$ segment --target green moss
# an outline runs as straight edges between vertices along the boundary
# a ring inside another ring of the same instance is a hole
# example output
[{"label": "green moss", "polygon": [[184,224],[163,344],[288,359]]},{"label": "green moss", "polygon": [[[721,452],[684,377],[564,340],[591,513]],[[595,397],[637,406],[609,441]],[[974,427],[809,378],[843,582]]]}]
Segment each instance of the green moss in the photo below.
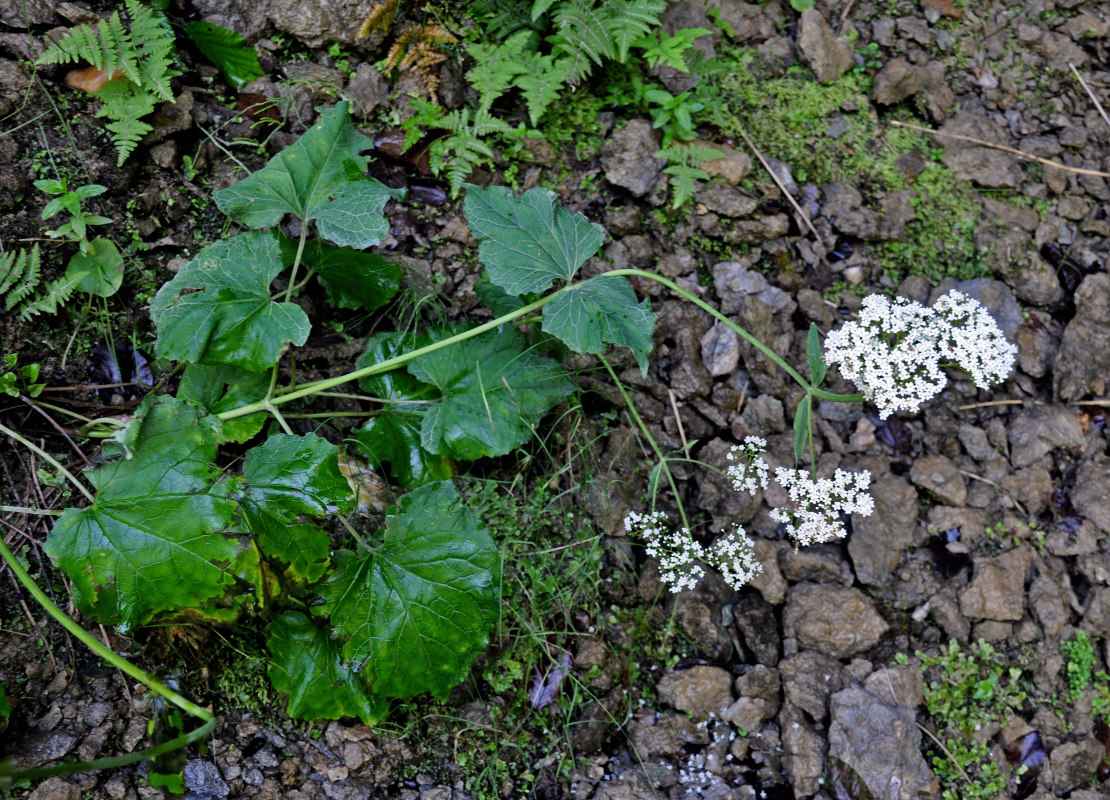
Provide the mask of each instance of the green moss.
[{"label": "green moss", "polygon": [[[916,218],[908,223],[906,241],[870,244],[885,271],[896,281],[910,274],[922,275],[935,283],[946,277],[965,279],[990,274],[974,245],[979,223],[979,205],[971,185],[959,180],[941,161],[942,151],[930,137],[915,131],[886,125],[873,117],[863,75],[849,73],[833,84],[820,84],[800,74],[767,80],[757,78],[748,70],[740,67],[723,76],[717,122],[725,132],[738,138],[745,132],[764,155],[788,163],[797,182],[822,184],[845,180],[860,190],[872,208],[878,209],[878,199],[891,190],[913,189]],[[828,133],[833,124],[842,130],[835,138]]]}]

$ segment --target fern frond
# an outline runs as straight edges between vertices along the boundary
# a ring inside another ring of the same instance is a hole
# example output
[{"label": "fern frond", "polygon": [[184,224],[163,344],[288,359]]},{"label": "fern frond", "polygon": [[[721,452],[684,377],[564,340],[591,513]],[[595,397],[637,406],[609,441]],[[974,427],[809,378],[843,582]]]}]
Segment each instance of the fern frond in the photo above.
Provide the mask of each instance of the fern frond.
[{"label": "fern frond", "polygon": [[660,150],[653,155],[657,158],[663,158],[672,164],[677,163],[685,165],[700,164],[707,161],[719,159],[724,157],[724,153],[718,149],[692,144],[674,143]]},{"label": "fern frond", "polygon": [[601,65],[605,59],[616,58],[615,44],[607,29],[605,16],[585,0],[569,0],[555,11],[555,20],[558,32],[551,40],[555,47],[573,57],[574,70],[571,79],[576,81],[590,74],[593,65]]},{"label": "fern frond", "polygon": [[459,133],[437,141],[430,150],[430,164],[435,174],[442,174],[447,177],[452,197],[456,197],[461,189],[463,184],[476,167],[483,163],[488,163],[493,157],[492,149],[482,141],[466,133]]},{"label": "fern frond", "polygon": [[358,41],[366,37],[373,31],[388,31],[396,18],[399,8],[399,0],[385,0],[374,5],[359,27],[354,39]]},{"label": "fern frond", "polygon": [[154,111],[154,101],[151,95],[141,92],[132,84],[120,81],[111,81],[94,95],[103,103],[97,113],[97,117],[106,117],[112,120],[106,127],[112,135],[113,142],[117,149],[117,166],[121,166],[140,141],[153,127],[147,123],[143,122],[141,118]]},{"label": "fern frond", "polygon": [[5,310],[9,311],[34,292],[40,281],[40,253],[38,244],[35,244],[28,255],[28,250],[11,251],[0,256],[0,296],[4,301]]},{"label": "fern frond", "polygon": [[527,105],[531,124],[535,127],[547,109],[560,95],[571,74],[571,67],[564,61],[556,62],[552,56],[533,55],[526,63],[528,68],[514,80],[514,85],[521,90]]},{"label": "fern frond", "polygon": [[480,95],[479,108],[488,111],[493,102],[513,85],[514,79],[530,70],[526,58],[526,50],[534,48],[534,38],[531,31],[525,30],[515,34],[502,44],[494,46],[475,43],[466,45],[466,49],[475,62],[475,66],[467,72],[466,79]]},{"label": "fern frond", "polygon": [[46,285],[42,294],[29,303],[23,305],[20,311],[18,319],[24,323],[41,314],[55,314],[72,296],[83,276],[79,271],[72,275],[68,274]]},{"label": "fern frond", "polygon": [[169,80],[181,73],[171,68],[176,47],[176,38],[173,31],[164,15],[140,4],[137,0],[127,0],[128,15],[131,19],[131,38],[139,47],[140,78],[134,82],[152,92],[165,102],[173,102],[173,96]]},{"label": "fern frond", "polygon": [[615,47],[617,60],[622,63],[626,62],[631,43],[659,26],[659,17],[666,7],[666,0],[609,0],[603,7],[603,19],[607,33],[611,38]]},{"label": "fern frond", "polygon": [[699,181],[708,180],[711,176],[698,166],[704,162],[724,157],[724,153],[712,148],[690,144],[672,144],[654,153],[654,157],[667,159],[668,164],[663,171],[670,176],[670,187],[672,194],[671,209],[678,209],[694,196],[699,187]]}]

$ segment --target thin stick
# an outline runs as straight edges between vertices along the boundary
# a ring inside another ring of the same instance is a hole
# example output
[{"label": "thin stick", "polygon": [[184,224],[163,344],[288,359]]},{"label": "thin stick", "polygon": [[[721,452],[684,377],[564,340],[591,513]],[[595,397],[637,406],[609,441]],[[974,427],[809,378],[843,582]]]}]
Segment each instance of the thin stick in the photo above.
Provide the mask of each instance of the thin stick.
[{"label": "thin stick", "polygon": [[1029,514],[1019,500],[1013,497],[1007,492],[997,483],[977,474],[961,469],[959,469],[960,474],[964,476],[984,483],[1007,495],[1017,507],[1021,514],[1026,515]]},{"label": "thin stick", "polygon": [[64,429],[42,408],[30,398],[21,394],[19,399],[45,418],[50,425],[63,437],[70,447],[78,456],[87,467],[90,463],[89,460]]},{"label": "thin stick", "polygon": [[1076,78],[1080,82],[1105,122],[1110,128],[1110,117],[1092,91],[1090,87],[1078,71],[1074,65],[1069,63],[1069,67]]},{"label": "thin stick", "polygon": [[970,784],[971,779],[955,757],[945,745],[930,731],[920,723],[915,721],[920,730],[930,737],[933,741],[944,753],[948,757],[964,778],[965,783]]},{"label": "thin stick", "polygon": [[807,215],[789,192],[761,153],[756,147],[744,130],[737,124],[736,129],[749,147],[759,160],[772,179],[790,202],[801,217],[817,242],[821,241],[820,236]]},{"label": "thin stick", "polygon": [[[1008,399],[1004,400],[986,401],[963,405],[957,407],[958,412],[980,408],[1013,405],[1022,405],[1026,403],[1026,400],[1018,399]],[[1043,401],[1034,401],[1034,405],[1042,405]]]},{"label": "thin stick", "polygon": [[668,388],[668,394],[669,398],[676,422],[683,452],[687,452],[689,447],[677,404],[676,397],[672,390]]},{"label": "thin stick", "polygon": [[0,433],[5,434],[26,447],[49,463],[70,481],[72,485],[80,491],[90,503],[95,501],[94,495],[68,470],[56,459],[41,448],[16,432],[0,424]]},{"label": "thin stick", "polygon": [[979,139],[956,134],[945,133],[925,127],[898,121],[890,121],[891,125],[930,134],[939,137],[963,141],[1012,154],[1020,158],[1038,163],[1072,173],[1110,178],[1110,173],[1071,166],[1055,161],[1035,156],[1007,146],[992,143]]}]

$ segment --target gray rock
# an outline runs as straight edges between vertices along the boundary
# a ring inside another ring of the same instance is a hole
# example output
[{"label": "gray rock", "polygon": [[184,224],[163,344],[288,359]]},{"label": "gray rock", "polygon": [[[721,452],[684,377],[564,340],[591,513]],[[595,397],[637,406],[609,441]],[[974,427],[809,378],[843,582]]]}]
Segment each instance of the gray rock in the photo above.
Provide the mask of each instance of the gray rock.
[{"label": "gray rock", "polygon": [[57,3],[46,0],[3,0],[0,4],[0,23],[8,27],[25,30],[27,21],[33,26],[50,25],[58,22],[57,11]]},{"label": "gray rock", "polygon": [[930,454],[915,459],[910,471],[910,479],[915,485],[932,493],[944,503],[954,506],[963,506],[967,496],[967,488],[966,481],[954,463],[944,455]]},{"label": "gray rock", "polygon": [[601,161],[607,180],[612,184],[626,189],[634,195],[643,196],[649,193],[657,182],[665,161],[652,156],[659,149],[659,139],[647,120],[633,119],[623,128],[615,132],[602,148]]},{"label": "gray rock", "polygon": [[[780,568],[778,559],[780,551],[791,549],[786,543],[757,538],[755,542],[755,557],[763,566],[763,571],[752,579],[750,585],[760,593],[762,600],[754,598],[755,603],[760,604],[760,612],[750,619],[742,619],[737,610],[737,625],[749,643],[753,641],[767,642],[768,646],[762,648],[752,647],[753,651],[761,654],[760,663],[772,665],[777,662],[777,627],[767,605],[779,605],[785,599],[787,584]],[[760,624],[765,614],[771,621],[770,630],[761,634]],[[741,605],[745,603],[744,598],[752,595],[744,595],[741,600]],[[772,650],[774,654],[773,660],[768,660]]]},{"label": "gray rock", "polygon": [[700,342],[703,363],[711,375],[716,377],[732,373],[738,366],[740,355],[738,335],[730,328],[718,322],[703,335]]},{"label": "gray rock", "polygon": [[967,454],[977,461],[985,461],[996,455],[987,438],[987,434],[983,429],[965,422],[961,422],[958,430],[957,435]]},{"label": "gray rock", "polygon": [[866,677],[863,685],[866,690],[876,695],[884,702],[890,705],[913,709],[924,703],[924,684],[921,671],[917,666],[909,665],[881,668]]},{"label": "gray rock", "polygon": [[207,760],[191,759],[186,764],[184,771],[184,782],[188,792],[186,800],[217,800],[228,796],[230,792],[229,787],[222,777],[219,769],[215,763]]},{"label": "gray rock", "polygon": [[254,39],[260,36],[268,25],[268,14],[271,0],[257,0],[253,2],[245,3],[240,0],[194,0],[193,6],[205,21],[227,28],[248,39]]},{"label": "gray rock", "polygon": [[1016,228],[984,223],[975,237],[976,247],[995,274],[1003,275],[1017,297],[1024,302],[1043,307],[1050,307],[1063,298],[1063,290],[1055,273],[1040,255],[1031,235],[1027,232]]},{"label": "gray rock", "polygon": [[1090,636],[1104,638],[1110,634],[1110,587],[1098,586],[1092,592],[1088,599],[1083,618],[1083,629],[1088,632]]},{"label": "gray rock", "polygon": [[817,80],[823,83],[830,83],[836,81],[855,64],[851,49],[847,43],[836,36],[817,7],[811,7],[802,12],[798,28],[797,45],[803,59],[812,70]]},{"label": "gray rock", "polygon": [[774,710],[765,698],[741,697],[729,706],[721,716],[726,721],[744,731],[756,731],[761,727],[762,723],[774,717]]},{"label": "gray rock", "polygon": [[781,401],[777,398],[767,394],[763,394],[746,401],[740,418],[746,429],[750,430],[763,437],[786,430],[785,411]]},{"label": "gray rock", "polygon": [[1076,788],[1090,784],[1100,762],[1105,755],[1105,749],[1094,737],[1088,737],[1079,742],[1066,742],[1053,749],[1049,755],[1049,760],[1052,772],[1052,789],[1059,795]]},{"label": "gray rock", "polygon": [[822,187],[823,200],[822,213],[840,232],[868,241],[900,241],[906,238],[906,223],[916,217],[910,201],[913,191],[907,190],[887,193],[880,200],[882,214],[865,207],[861,193],[847,182],[838,182]]},{"label": "gray rock", "polygon": [[685,745],[703,745],[708,743],[709,739],[708,731],[705,726],[699,725],[687,715],[676,712],[669,712],[658,715],[652,712],[635,718],[629,724],[629,735],[640,757],[647,758],[662,756],[676,756],[682,753]]},{"label": "gray rock", "polygon": [[1048,534],[1046,541],[1046,548],[1051,555],[1064,556],[1088,556],[1098,552],[1099,542],[1098,530],[1095,525],[1088,520],[1083,520],[1077,530],[1071,525],[1062,525]]},{"label": "gray rock", "polygon": [[746,217],[756,210],[759,204],[757,200],[731,186],[717,183],[710,183],[695,194],[695,200],[703,205],[710,211],[729,217]]},{"label": "gray rock", "polygon": [[783,685],[784,695],[789,703],[803,710],[818,723],[827,717],[829,696],[843,688],[845,683],[842,674],[842,666],[838,660],[812,650],[804,650],[782,661],[778,667]]},{"label": "gray rock", "polygon": [[894,58],[887,62],[874,77],[872,94],[875,102],[881,105],[893,105],[917,93],[921,87],[921,80],[919,74],[908,62],[900,58]]},{"label": "gray rock", "polygon": [[47,779],[38,785],[33,792],[26,796],[26,800],[78,800],[83,795],[80,786],[69,782],[64,778],[55,776]]},{"label": "gray rock", "polygon": [[390,87],[388,82],[377,67],[367,62],[362,62],[349,80],[345,92],[346,96],[352,101],[351,109],[353,114],[364,119],[368,117],[374,109],[385,102],[390,92]]},{"label": "gray rock", "polygon": [[911,544],[917,527],[917,496],[915,490],[901,477],[891,474],[887,474],[871,485],[870,491],[875,503],[875,511],[868,517],[854,515],[852,519],[852,536],[848,544],[848,550],[859,582],[872,586],[889,587],[894,579],[893,571]]},{"label": "gray rock", "polygon": [[700,140],[696,140],[693,145],[714,149],[722,153],[722,157],[713,159],[699,163],[699,167],[705,171],[712,179],[718,179],[727,185],[734,186],[740,183],[750,172],[752,168],[751,158],[745,153],[737,150],[729,145]]},{"label": "gray rock", "polygon": [[1071,500],[1076,510],[1105,533],[1110,533],[1110,469],[1110,460],[1100,457],[1085,462],[1080,466],[1076,478],[1076,482],[1071,492]]},{"label": "gray rock", "polygon": [[763,42],[776,35],[776,21],[764,5],[744,3],[737,0],[721,0],[719,7],[720,19],[728,25],[733,39],[738,43]]},{"label": "gray rock", "polygon": [[1054,368],[1054,395],[1058,401],[1071,402],[1089,393],[1099,397],[1105,394],[1110,373],[1110,274],[1098,273],[1085,277],[1075,294],[1076,314],[1064,330]]},{"label": "gray rock", "polygon": [[697,717],[707,717],[711,714],[720,716],[731,706],[733,701],[731,689],[732,679],[728,672],[717,667],[705,666],[694,666],[686,670],[668,673],[661,679],[656,688],[661,701],[681,711],[687,711]]},{"label": "gray rock", "polygon": [[876,694],[858,686],[852,686],[832,696],[828,756],[840,760],[857,774],[874,800],[923,800],[936,797],[940,786],[920,753],[921,734],[916,724],[914,708],[884,703]]},{"label": "gray rock", "polygon": [[[986,188],[1017,187],[1024,177],[1013,156],[997,150],[950,138],[943,138],[944,153],[943,161],[959,178],[975,182]],[[1008,144],[1008,137],[1002,128],[990,120],[963,110],[940,129],[942,133],[960,135],[1000,144]]]},{"label": "gray rock", "polygon": [[1081,425],[1069,409],[1061,406],[1035,406],[1024,410],[1009,424],[1010,461],[1017,468],[1028,466],[1057,448],[1081,452],[1086,445]]},{"label": "gray rock", "polygon": [[796,637],[800,647],[819,651],[835,658],[846,658],[863,653],[875,645],[888,629],[888,625],[863,593],[853,588],[807,583],[801,583],[789,591],[783,617],[784,637]]},{"label": "gray rock", "polygon": [[1041,28],[1033,24],[1018,24],[1016,31],[1018,40],[1023,45],[1046,60],[1052,70],[1067,70],[1070,64],[1080,67],[1089,59],[1083,48],[1074,42],[1066,35]]},{"label": "gray rock", "polygon": [[1051,638],[1059,636],[1070,621],[1071,611],[1063,590],[1053,577],[1042,570],[1037,578],[1032,581],[1029,590],[1029,605],[1033,615],[1042,628],[1046,637]]},{"label": "gray rock", "polygon": [[960,611],[959,602],[955,599],[952,588],[947,588],[929,598],[928,604],[929,613],[936,621],[949,639],[955,639],[961,642],[967,642],[970,631],[970,623]]},{"label": "gray rock", "polygon": [[801,711],[788,703],[783,709],[779,722],[784,753],[783,758],[783,767],[789,778],[795,797],[804,798],[816,794],[822,788],[825,762],[825,743],[823,737],[817,733]]},{"label": "gray rock", "polygon": [[1060,337],[1058,324],[1050,315],[1037,309],[1031,309],[1029,320],[1019,329],[1016,342],[1018,346],[1018,367],[1029,376],[1036,378],[1044,377],[1050,371],[1059,348]]},{"label": "gray rock", "polygon": [[[742,637],[742,643],[753,655],[757,663],[775,667],[780,657],[780,642],[778,624],[773,606],[756,593],[743,593],[733,609],[736,627]],[[774,563],[765,558],[765,565]],[[766,540],[756,539],[757,547],[759,542]],[[768,570],[769,566],[765,566],[764,571]]]},{"label": "gray rock", "polygon": [[992,557],[975,559],[973,577],[969,585],[959,594],[960,612],[969,619],[976,620],[1015,621],[1021,619],[1024,608],[1024,593],[1025,577],[1032,560],[1032,551],[1027,547],[1023,546]]},{"label": "gray rock", "polygon": [[1012,498],[1022,504],[1028,513],[1032,515],[1037,515],[1049,505],[1054,487],[1050,473],[1044,468],[1036,466],[1019,470],[1003,478],[1000,484],[1003,490]]},{"label": "gray rock", "polygon": [[349,45],[354,43],[359,23],[366,14],[365,3],[360,0],[318,0],[308,3],[301,0],[269,0],[269,16],[275,27],[293,36],[312,48],[334,43]]}]

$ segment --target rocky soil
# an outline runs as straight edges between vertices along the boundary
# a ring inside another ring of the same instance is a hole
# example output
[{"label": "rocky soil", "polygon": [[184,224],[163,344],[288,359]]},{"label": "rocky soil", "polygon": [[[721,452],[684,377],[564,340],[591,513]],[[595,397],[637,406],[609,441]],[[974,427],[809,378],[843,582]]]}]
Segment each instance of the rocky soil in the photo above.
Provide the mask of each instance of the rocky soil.
[{"label": "rocky soil", "polygon": [[[755,538],[764,573],[739,593],[711,575],[694,591],[675,598],[660,587],[657,565],[623,535],[622,517],[642,504],[646,473],[633,430],[614,420],[592,455],[601,471],[570,497],[606,538],[602,594],[615,610],[638,608],[659,629],[672,621],[684,654],[668,663],[634,655],[633,628],[614,612],[570,640],[571,671],[589,691],[576,701],[564,744],[574,764],[559,772],[560,754],[547,753],[515,766],[493,794],[547,798],[940,798],[941,785],[929,747],[937,722],[926,712],[921,660],[948,643],[986,641],[1023,674],[1028,697],[1013,718],[980,731],[1008,779],[1002,797],[1093,799],[1107,794],[1110,751],[1089,700],[1063,702],[1067,687],[1062,645],[1082,629],[1096,642],[1102,670],[1110,660],[1110,274],[1110,168],[1110,122],[1069,70],[1077,68],[1104,106],[1110,105],[1110,3],[1093,0],[822,2],[798,15],[787,4],[709,0],[672,5],[667,25],[716,29],[699,47],[751,47],[754,71],[769,79],[808,69],[812,82],[831,84],[858,67],[873,79],[863,107],[840,107],[817,138],[834,142],[857,119],[903,119],[1012,150],[938,136],[932,146],[955,180],[970,182],[982,277],[939,281],[884,269],[881,245],[906,241],[917,213],[913,152],[904,154],[909,189],[878,190],[866,175],[816,185],[794,176],[799,166],[761,148],[777,183],[742,140],[710,125],[698,133],[725,152],[686,214],[663,213],[667,180],[650,120],[602,114],[600,148],[581,154],[533,140],[519,186],[554,185],[568,207],[604,224],[610,237],[595,264],[652,268],[688,287],[800,365],[811,321],[825,333],[858,310],[862,290],[890,291],[926,303],[955,287],[988,305],[1020,352],[1017,372],[990,396],[959,376],[921,415],[882,419],[867,405],[818,405],[817,472],[870,469],[876,514],[852,520],[846,541],[794,551],[767,513],[786,498],[738,496],[720,475],[729,447],[750,434],[768,438],[772,464],[792,462],[791,418],[799,392],[779,370],[710,316],[642,284],[660,317],[648,378],[628,362],[620,374],[664,452],[696,441],[689,455],[709,466],[674,464],[683,499],[703,522],[705,540],[740,521]],[[465,798],[475,796],[449,740],[436,740],[421,721],[375,730],[343,720],[310,729],[219,707],[221,724],[205,751],[191,751],[184,771],[188,798]],[[142,261],[163,279],[194,245],[220,233],[202,198],[236,179],[225,152],[259,120],[234,122],[211,82],[182,86],[176,106],[163,110],[144,154],[119,171],[78,99],[73,129],[91,179],[135,202],[132,237],[150,245]],[[11,591],[4,598],[0,677],[17,709],[3,743],[21,763],[101,756],[140,747],[151,711],[137,688],[77,650],[45,619],[46,649]],[[234,2],[193,0],[197,12],[260,43],[270,74],[238,95],[290,96],[291,122],[271,132],[268,153],[294,140],[320,106],[342,92],[386,150],[389,115],[406,104],[372,64],[381,45],[352,39],[365,4],[348,0]],[[71,3],[27,2],[34,35],[25,32],[20,2],[0,9],[0,111],[10,116],[0,143],[0,201],[5,242],[39,235],[31,183],[36,151],[70,148],[52,128],[13,127],[41,112],[43,100],[22,60],[36,56],[42,30],[88,16]],[[393,206],[390,247],[449,300],[452,315],[475,308],[474,242],[443,186],[410,161],[382,157],[381,180],[410,186],[410,200]],[[146,765],[106,774],[51,779],[13,795],[37,800],[160,798],[144,779]],[[3,321],[2,350],[44,362],[54,384],[88,384],[95,357],[77,358],[63,371],[57,356],[70,332]],[[458,717],[507,737],[515,722],[501,717],[496,695],[478,674],[451,697]],[[5,455],[7,502],[41,506],[57,497],[28,495],[34,464]],[[1045,756],[1029,781],[1014,776],[1003,749],[1035,732]],[[149,665],[199,664],[172,643],[141,655]],[[10,515],[4,537],[45,537],[42,523]],[[124,314],[139,342],[152,338],[140,299]],[[582,386],[606,407],[616,394],[605,379],[586,377]],[[126,410],[134,397],[85,394],[78,401]],[[343,71],[324,53],[336,41],[353,53]],[[200,177],[181,177],[182,155],[194,156]],[[117,650],[139,656],[142,644],[112,637]],[[299,41],[306,55],[288,63],[281,49]],[[252,167],[263,157],[244,148],[233,152]],[[456,78],[441,88],[445,104],[461,85]],[[503,181],[505,161],[479,181]],[[725,34],[708,21],[710,10],[729,24]],[[783,186],[801,203],[806,219],[783,197]],[[686,75],[659,76],[675,90]],[[211,688],[206,674],[181,677]],[[835,390],[855,390],[834,375]]]}]

